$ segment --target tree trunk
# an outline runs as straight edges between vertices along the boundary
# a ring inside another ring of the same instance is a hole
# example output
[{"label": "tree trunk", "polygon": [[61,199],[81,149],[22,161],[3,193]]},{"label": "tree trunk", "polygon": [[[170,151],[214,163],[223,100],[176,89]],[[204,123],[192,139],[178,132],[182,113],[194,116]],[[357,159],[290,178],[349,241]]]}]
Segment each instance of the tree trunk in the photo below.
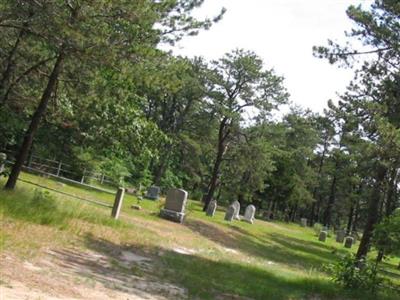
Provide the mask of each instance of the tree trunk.
[{"label": "tree trunk", "polygon": [[368,252],[375,224],[377,223],[378,219],[378,213],[381,195],[382,189],[384,182],[387,170],[387,168],[382,165],[378,166],[375,185],[370,199],[369,200],[368,216],[366,225],[365,226],[363,234],[356,256],[357,259],[361,259],[361,258],[366,256]]},{"label": "tree trunk", "polygon": [[349,212],[347,225],[346,230],[346,235],[350,235],[351,231],[352,231],[352,227],[354,214],[354,202],[352,202],[351,205]]},{"label": "tree trunk", "polygon": [[389,185],[387,195],[386,210],[385,212],[386,216],[390,216],[393,212],[395,209],[396,205],[396,201],[395,194],[398,183],[397,180],[397,168],[393,168],[390,177]]},{"label": "tree trunk", "polygon": [[376,260],[377,264],[378,263],[382,262],[384,255],[384,253],[381,249],[378,253]]},{"label": "tree trunk", "polygon": [[58,77],[62,69],[62,64],[65,57],[64,46],[61,46],[61,48],[54,66],[49,78],[47,85],[43,93],[41,98],[40,103],[33,116],[30,124],[25,134],[23,142],[21,146],[17,155],[16,160],[12,168],[11,173],[5,186],[6,189],[14,189],[23,165],[27,158],[33,141],[34,136],[39,126],[41,120],[46,111],[48,103],[54,91]]},{"label": "tree trunk", "polygon": [[328,227],[330,227],[331,224],[332,212],[335,201],[336,195],[336,186],[337,178],[336,173],[337,165],[338,165],[336,162],[335,169],[335,174],[331,184],[330,194],[329,196],[328,205],[325,211],[324,216],[324,225]]},{"label": "tree trunk", "polygon": [[218,141],[217,154],[214,164],[211,179],[208,185],[208,191],[206,196],[204,199],[204,204],[203,211],[206,211],[208,205],[212,199],[217,186],[219,176],[219,172],[220,168],[226,148],[225,144],[224,142],[228,134],[224,133],[226,125],[227,119],[228,118],[224,118],[221,122],[220,124]]},{"label": "tree trunk", "polygon": [[15,56],[20,43],[25,31],[26,24],[24,24],[24,27],[19,31],[18,36],[14,44],[14,45],[10,51],[7,58],[7,64],[0,81],[0,96],[3,102],[5,99],[4,95],[7,88],[7,86],[11,78],[12,72],[14,68],[15,64],[14,59]]},{"label": "tree trunk", "polygon": [[[322,170],[324,163],[325,157],[327,150],[328,138],[326,135],[324,142],[324,146],[320,162],[318,168],[318,178],[322,177],[321,176]],[[315,210],[319,203],[315,203],[318,202],[320,200],[320,196],[319,199],[315,202],[313,202],[309,218],[310,218],[310,225],[311,227],[314,225],[316,216],[315,211]],[[315,200],[317,196],[317,192],[318,190],[317,186],[316,186],[313,191],[313,199]]]}]

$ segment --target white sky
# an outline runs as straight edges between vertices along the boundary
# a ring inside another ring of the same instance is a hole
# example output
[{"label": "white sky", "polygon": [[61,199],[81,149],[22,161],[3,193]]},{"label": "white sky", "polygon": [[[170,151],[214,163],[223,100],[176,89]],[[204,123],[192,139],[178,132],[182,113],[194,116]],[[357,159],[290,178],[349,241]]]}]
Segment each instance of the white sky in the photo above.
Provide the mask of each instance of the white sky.
[{"label": "white sky", "polygon": [[225,53],[237,48],[242,48],[253,51],[263,58],[266,68],[274,68],[276,73],[285,77],[285,85],[291,95],[291,101],[305,108],[309,108],[317,112],[321,112],[329,99],[337,99],[336,92],[342,93],[352,77],[352,71],[347,69],[340,69],[324,60],[313,57],[311,48],[315,45],[326,45],[328,39],[344,41],[344,31],[352,28],[352,23],[345,13],[347,7],[351,4],[362,4],[368,6],[373,2],[369,0],[206,0],[203,6],[196,12],[195,16],[213,16],[223,7],[227,8],[227,12],[221,21],[213,26],[209,31],[202,31],[198,36],[187,37],[174,47],[173,53],[191,57],[196,56],[202,56],[208,59],[217,59]]}]

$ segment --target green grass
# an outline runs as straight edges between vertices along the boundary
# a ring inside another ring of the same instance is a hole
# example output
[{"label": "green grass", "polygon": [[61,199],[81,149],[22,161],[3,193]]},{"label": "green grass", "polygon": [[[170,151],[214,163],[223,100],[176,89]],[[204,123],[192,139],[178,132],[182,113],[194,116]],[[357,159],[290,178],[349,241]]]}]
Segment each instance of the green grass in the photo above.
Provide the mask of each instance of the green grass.
[{"label": "green grass", "polygon": [[[52,192],[38,191],[34,186],[19,181],[16,191],[0,191],[0,211],[3,225],[0,234],[2,250],[16,252],[25,247],[39,252],[45,242],[52,247],[66,247],[72,241],[81,247],[105,253],[117,267],[119,259],[112,255],[122,249],[133,249],[152,256],[157,271],[150,275],[166,279],[187,289],[191,299],[214,299],[221,295],[236,295],[260,299],[399,299],[399,295],[387,293],[377,296],[361,291],[346,291],[334,284],[324,272],[321,266],[337,261],[343,254],[356,251],[358,245],[349,250],[334,241],[333,237],[329,238],[326,243],[319,242],[313,230],[309,228],[303,228],[296,224],[288,224],[280,222],[266,222],[258,220],[252,225],[244,222],[224,222],[224,211],[220,208],[212,219],[204,215],[198,202],[190,201],[187,208],[187,217],[183,225],[175,224],[159,218],[158,213],[163,201],[139,200],[130,194],[125,196],[121,220],[117,221],[110,218],[111,209],[84,202]],[[54,180],[23,173],[22,178],[30,181],[89,199],[113,204],[114,195],[70,184],[61,184]],[[400,287],[400,271],[396,268],[400,258],[393,258],[382,263],[383,274]],[[177,247],[194,250],[192,255],[180,254],[173,250]],[[121,269],[121,272],[143,273],[138,269]],[[139,204],[143,210],[134,210],[130,208],[132,204]],[[60,232],[65,233],[64,243],[59,241]],[[48,236],[47,240],[42,240],[41,232],[45,232]],[[4,179],[0,179],[0,185],[4,185]]]}]

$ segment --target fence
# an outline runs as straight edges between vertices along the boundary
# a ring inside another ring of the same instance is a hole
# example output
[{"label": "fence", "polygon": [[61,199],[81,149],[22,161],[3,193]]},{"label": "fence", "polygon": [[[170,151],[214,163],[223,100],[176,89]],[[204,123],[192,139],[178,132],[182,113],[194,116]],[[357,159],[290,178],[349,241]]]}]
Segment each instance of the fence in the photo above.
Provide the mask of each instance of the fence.
[{"label": "fence", "polygon": [[[50,159],[42,158],[35,155],[31,155],[28,160],[23,166],[24,170],[29,172],[38,173],[42,175],[57,178],[61,180],[80,185],[104,192],[115,194],[115,191],[101,187],[95,186],[85,182],[97,181],[100,184],[106,184],[111,186],[118,187],[113,180],[108,176],[104,173],[94,172],[90,172],[85,169],[80,174],[72,170],[72,166],[61,161],[54,160]],[[11,164],[15,161],[10,158],[14,157],[14,153],[10,151],[0,151],[6,153],[7,157],[6,164]]]},{"label": "fence", "polygon": [[[92,178],[98,180],[102,184],[107,181],[114,183],[106,179],[106,175],[102,173],[91,173],[92,175],[84,170],[82,177],[80,181],[75,180],[62,176],[65,174],[77,174],[69,171],[67,171],[61,167],[70,165],[64,164],[60,161],[40,158],[36,156],[31,156],[27,163],[23,167],[25,170],[42,174],[51,177],[59,178],[63,181],[65,181],[91,188],[92,189],[108,193],[115,195],[114,203],[112,206],[111,204],[96,200],[84,198],[80,196],[68,193],[24,179],[20,178],[17,180],[30,184],[70,197],[105,207],[112,208],[111,217],[115,219],[118,219],[122,205],[125,188],[119,188],[117,192],[84,183],[85,178]],[[9,159],[5,163],[10,164],[14,162]],[[44,162],[56,164],[56,167],[42,162]],[[9,154],[9,151],[3,151]],[[37,161],[33,161],[36,157]],[[39,158],[42,161],[38,161]]]}]

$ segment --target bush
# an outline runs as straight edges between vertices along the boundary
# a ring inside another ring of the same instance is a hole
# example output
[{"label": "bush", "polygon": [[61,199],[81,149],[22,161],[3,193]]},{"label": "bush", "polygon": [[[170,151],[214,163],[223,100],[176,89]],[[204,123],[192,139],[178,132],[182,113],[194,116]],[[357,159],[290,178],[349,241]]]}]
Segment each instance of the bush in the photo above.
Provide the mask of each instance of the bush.
[{"label": "bush", "polygon": [[341,259],[338,263],[332,264],[325,266],[326,271],[332,274],[332,280],[337,283],[349,289],[360,289],[367,290],[371,292],[376,292],[379,285],[383,282],[383,278],[379,277],[376,263],[370,262],[366,260],[357,260],[354,255],[347,255]]}]

